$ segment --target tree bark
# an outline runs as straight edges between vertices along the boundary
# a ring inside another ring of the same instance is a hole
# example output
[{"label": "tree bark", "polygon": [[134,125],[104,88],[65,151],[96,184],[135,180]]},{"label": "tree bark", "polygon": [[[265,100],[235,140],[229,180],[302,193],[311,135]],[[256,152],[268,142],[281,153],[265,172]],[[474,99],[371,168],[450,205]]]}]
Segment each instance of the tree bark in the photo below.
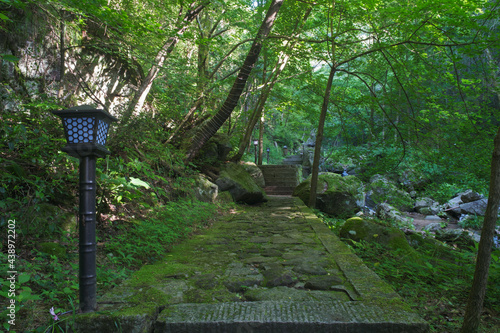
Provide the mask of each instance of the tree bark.
[{"label": "tree bark", "polygon": [[312,170],[310,194],[308,206],[312,208],[315,208],[317,192],[318,177],[319,171],[319,166],[321,150],[321,146],[323,138],[324,126],[325,121],[328,107],[332,84],[336,71],[335,65],[332,65],[331,69],[327,83],[318,126],[318,130],[316,136],[315,150],[314,154]]},{"label": "tree bark", "polygon": [[148,73],[135,93],[133,98],[123,116],[121,121],[123,125],[128,122],[134,111],[139,111],[141,110],[150,91],[153,83],[163,65],[166,58],[173,50],[179,40],[179,38],[184,32],[192,21],[194,20],[204,7],[210,3],[209,1],[204,1],[203,3],[197,6],[193,2],[189,7],[189,9],[182,20],[178,24],[175,35],[170,37],[157,54]]},{"label": "tree bark", "polygon": [[191,161],[197,154],[200,149],[220,128],[229,117],[236,106],[243,91],[249,76],[254,66],[258,59],[264,41],[267,37],[275,21],[280,8],[285,0],[273,0],[268,10],[265,18],[257,34],[257,37],[253,43],[233,85],[225,101],[213,118],[202,127],[194,139],[191,146],[186,155],[185,161]]},{"label": "tree bark", "polygon": [[472,287],[470,292],[461,333],[474,333],[478,331],[483,304],[485,296],[494,238],[496,224],[500,202],[500,128],[495,138],[491,164],[491,169],[488,202],[481,234],[478,251],[475,272]]}]

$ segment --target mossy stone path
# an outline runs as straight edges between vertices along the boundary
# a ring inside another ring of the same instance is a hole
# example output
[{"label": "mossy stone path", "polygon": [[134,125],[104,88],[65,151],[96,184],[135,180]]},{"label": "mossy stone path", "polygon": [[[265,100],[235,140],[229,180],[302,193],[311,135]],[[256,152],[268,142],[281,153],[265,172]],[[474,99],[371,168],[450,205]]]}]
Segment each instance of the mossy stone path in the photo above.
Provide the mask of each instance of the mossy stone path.
[{"label": "mossy stone path", "polygon": [[78,316],[76,326],[78,332],[252,332],[427,332],[429,326],[405,305],[400,297],[358,258],[297,198],[271,195],[268,203],[258,206],[241,206],[238,212],[216,222],[212,228],[178,245],[167,257],[153,265],[146,265],[120,286],[98,300],[99,312]]}]

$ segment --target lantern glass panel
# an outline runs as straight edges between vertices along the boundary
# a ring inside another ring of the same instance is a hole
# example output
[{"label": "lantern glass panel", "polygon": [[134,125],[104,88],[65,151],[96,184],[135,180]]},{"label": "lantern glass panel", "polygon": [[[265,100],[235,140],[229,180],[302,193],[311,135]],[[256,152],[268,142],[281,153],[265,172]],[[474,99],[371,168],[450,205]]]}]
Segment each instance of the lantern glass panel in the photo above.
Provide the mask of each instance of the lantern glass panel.
[{"label": "lantern glass panel", "polygon": [[64,124],[67,130],[68,143],[90,143],[94,141],[94,128],[95,118],[87,117],[73,117],[69,118],[63,118]]},{"label": "lantern glass panel", "polygon": [[106,122],[101,119],[99,119],[98,123],[97,136],[96,143],[103,145],[107,144],[106,143],[107,135],[109,127],[109,123]]}]

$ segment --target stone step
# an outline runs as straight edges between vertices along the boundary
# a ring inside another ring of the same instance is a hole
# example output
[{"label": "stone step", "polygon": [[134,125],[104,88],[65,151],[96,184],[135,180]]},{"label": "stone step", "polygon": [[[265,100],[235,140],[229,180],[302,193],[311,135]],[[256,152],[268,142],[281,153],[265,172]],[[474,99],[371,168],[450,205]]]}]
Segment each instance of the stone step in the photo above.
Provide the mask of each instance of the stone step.
[{"label": "stone step", "polygon": [[208,304],[181,304],[169,306],[159,314],[154,325],[154,333],[218,333],[229,332],[288,333],[311,332],[317,333],[330,332],[383,333],[389,332],[394,333],[410,332],[414,333],[427,332],[428,325],[413,313],[404,311],[395,312],[392,307],[361,302],[313,302],[259,301],[257,302],[243,302]]},{"label": "stone step", "polygon": [[289,187],[291,186],[266,186],[264,189],[265,193],[269,195],[292,195],[295,188],[295,186]]},{"label": "stone step", "polygon": [[264,190],[267,194],[274,195],[292,195],[294,188],[299,184],[299,167],[292,165],[263,165],[259,166],[263,174],[265,182],[265,186]]}]

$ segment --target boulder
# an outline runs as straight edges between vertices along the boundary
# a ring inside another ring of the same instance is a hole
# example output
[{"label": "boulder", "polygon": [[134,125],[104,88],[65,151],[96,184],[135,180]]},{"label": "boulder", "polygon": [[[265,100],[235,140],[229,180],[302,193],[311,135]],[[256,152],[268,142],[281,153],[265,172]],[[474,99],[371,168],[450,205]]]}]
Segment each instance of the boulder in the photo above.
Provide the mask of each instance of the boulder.
[{"label": "boulder", "polygon": [[264,189],[265,186],[265,181],[264,176],[261,170],[255,163],[249,162],[242,162],[241,164],[243,167],[249,174],[253,179],[257,185]]},{"label": "boulder", "polygon": [[468,248],[475,245],[475,238],[473,233],[470,233],[461,229],[453,229],[451,230],[438,230],[436,233],[435,238],[440,241],[448,243],[452,243],[464,248]]},{"label": "boulder", "polygon": [[413,210],[413,201],[410,194],[398,188],[395,183],[380,175],[374,175],[370,180],[370,182],[367,187],[366,203],[369,208],[374,208],[381,203],[388,203],[400,210],[405,211],[409,211]]},{"label": "boulder", "polygon": [[394,207],[386,203],[382,203],[377,206],[376,214],[380,219],[387,220],[391,220],[397,225],[404,228],[415,229],[411,218],[406,217],[398,210]]},{"label": "boulder", "polygon": [[471,190],[468,190],[466,191],[460,195],[460,197],[463,203],[467,203],[477,201],[483,199],[484,197],[480,194],[476,192]]},{"label": "boulder", "polygon": [[460,214],[467,214],[483,216],[485,215],[488,200],[486,199],[476,200],[478,201],[468,202],[460,205],[458,209],[459,209]]},{"label": "boulder", "polygon": [[217,198],[218,194],[218,186],[215,184],[209,181],[206,177],[202,175],[198,175],[195,179],[195,185],[194,192],[195,196],[199,201],[208,202],[215,202]]},{"label": "boulder", "polygon": [[241,164],[231,163],[227,163],[220,172],[220,175],[216,182],[220,191],[229,191],[234,201],[237,202],[249,204],[255,204],[268,201],[261,187],[256,184],[254,180]]},{"label": "boulder", "polygon": [[[330,215],[338,217],[350,217],[363,209],[365,203],[364,198],[364,188],[363,184],[357,177],[353,176],[341,177],[343,176],[333,173],[321,173],[318,177],[318,181],[316,203],[316,208]],[[299,197],[304,203],[308,204],[309,200],[311,177],[310,176],[295,188],[293,195]]]},{"label": "boulder", "polygon": [[441,223],[437,223],[437,222],[435,223],[431,223],[423,227],[422,230],[432,232],[436,232],[442,229],[443,229],[443,227]]},{"label": "boulder", "polygon": [[404,251],[404,253],[415,253],[415,251],[409,244],[404,233],[397,228],[384,226],[371,222],[358,219],[348,219],[340,229],[340,237],[353,240],[357,242],[362,241],[375,242],[393,249],[399,249]]},{"label": "boulder", "polygon": [[418,198],[415,203],[414,206],[414,210],[417,212],[421,214],[428,215],[435,215],[439,213],[440,209],[439,203],[427,197],[423,197],[425,198]]}]

